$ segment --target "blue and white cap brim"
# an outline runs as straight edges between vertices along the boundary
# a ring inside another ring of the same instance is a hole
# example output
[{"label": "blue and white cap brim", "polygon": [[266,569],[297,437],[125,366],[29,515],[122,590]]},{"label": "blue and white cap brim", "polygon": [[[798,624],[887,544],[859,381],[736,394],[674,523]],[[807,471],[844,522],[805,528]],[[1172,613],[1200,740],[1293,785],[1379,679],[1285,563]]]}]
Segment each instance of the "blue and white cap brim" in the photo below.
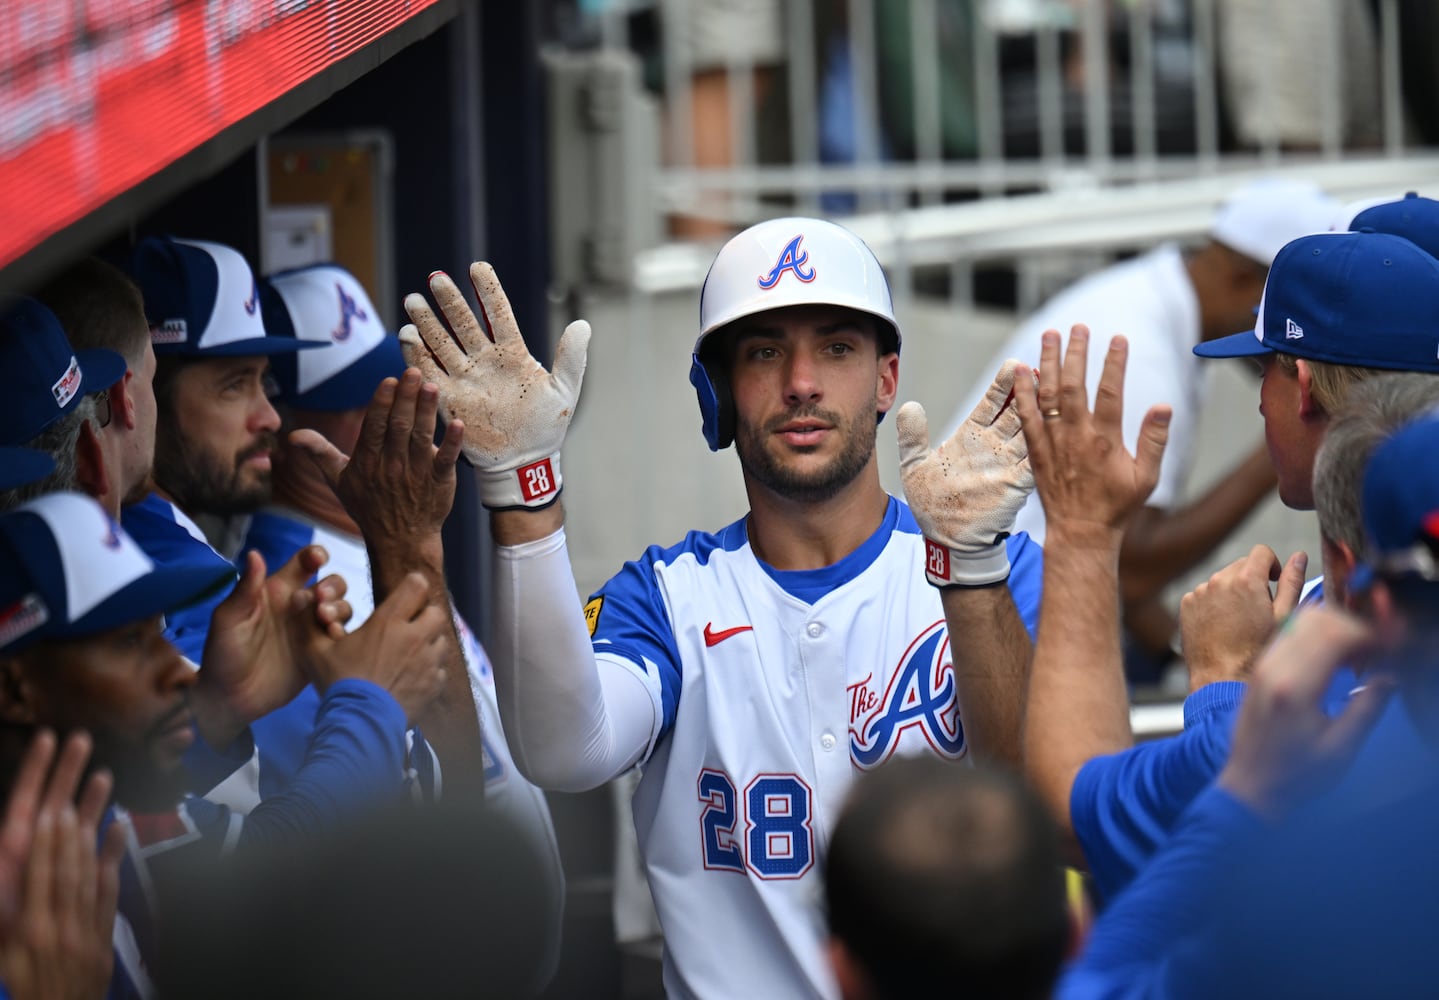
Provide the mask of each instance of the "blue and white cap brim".
[{"label": "blue and white cap brim", "polygon": [[0,563],[4,563],[3,599],[0,604],[0,648],[14,650],[43,639],[83,637],[174,610],[197,601],[234,578],[228,567],[183,565],[158,567],[91,497],[73,493],[53,493],[38,498],[0,517]]}]

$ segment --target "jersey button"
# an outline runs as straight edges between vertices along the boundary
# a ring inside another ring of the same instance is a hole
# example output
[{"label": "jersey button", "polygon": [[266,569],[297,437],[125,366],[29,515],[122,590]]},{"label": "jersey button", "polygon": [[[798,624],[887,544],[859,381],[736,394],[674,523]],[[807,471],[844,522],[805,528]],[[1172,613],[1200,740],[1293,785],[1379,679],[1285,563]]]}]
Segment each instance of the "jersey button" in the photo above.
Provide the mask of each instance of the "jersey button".
[{"label": "jersey button", "polygon": [[808,635],[812,638],[817,638],[823,634],[824,628],[820,623],[812,623],[808,625],[806,630]]},{"label": "jersey button", "polygon": [[820,741],[821,747],[826,751],[832,751],[836,745],[836,739],[831,733],[826,733],[821,736]]}]

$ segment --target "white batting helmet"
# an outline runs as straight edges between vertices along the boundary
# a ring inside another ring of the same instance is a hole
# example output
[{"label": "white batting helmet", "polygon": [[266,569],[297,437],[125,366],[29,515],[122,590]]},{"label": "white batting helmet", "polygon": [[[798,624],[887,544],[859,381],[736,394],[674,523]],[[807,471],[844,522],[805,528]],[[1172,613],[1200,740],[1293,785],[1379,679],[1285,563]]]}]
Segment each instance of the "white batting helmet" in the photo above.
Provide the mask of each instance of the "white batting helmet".
[{"label": "white batting helmet", "polygon": [[695,343],[690,379],[698,394],[703,420],[703,433],[712,450],[726,448],[733,440],[734,414],[727,381],[715,363],[713,350],[706,358],[706,339],[736,320],[765,311],[788,306],[822,304],[852,308],[880,319],[881,333],[893,335],[893,350],[898,351],[901,341],[887,280],[874,254],[862,240],[838,224],[813,218],[787,217],[759,223],[739,233],[721,248],[710,268],[701,291],[699,335]]}]

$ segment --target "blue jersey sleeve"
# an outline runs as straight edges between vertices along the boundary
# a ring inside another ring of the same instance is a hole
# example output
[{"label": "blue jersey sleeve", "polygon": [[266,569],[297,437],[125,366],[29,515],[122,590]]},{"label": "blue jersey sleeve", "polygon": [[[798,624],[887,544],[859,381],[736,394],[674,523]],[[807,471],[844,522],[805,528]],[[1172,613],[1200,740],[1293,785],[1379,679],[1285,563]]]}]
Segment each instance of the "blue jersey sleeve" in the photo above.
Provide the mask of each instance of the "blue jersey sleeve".
[{"label": "blue jersey sleeve", "polygon": [[640,560],[629,562],[592,597],[585,608],[592,623],[591,635],[594,652],[617,656],[631,663],[644,674],[646,660],[658,668],[663,716],[661,732],[667,732],[674,722],[682,684],[682,670],[671,622],[655,572],[655,562],[663,557],[665,550],[651,546]]},{"label": "blue jersey sleeve", "polygon": [[[1199,984],[1192,976],[1175,974],[1175,959],[1214,913],[1222,879],[1215,877],[1227,871],[1260,824],[1252,812],[1221,789],[1213,787],[1194,800],[1173,837],[1126,895],[1099,918],[1080,957],[1064,972],[1054,995],[1057,1000],[1129,1000],[1213,996],[1212,987]],[[1217,960],[1210,954],[1202,963],[1213,968]]]},{"label": "blue jersey sleeve", "polygon": [[1104,901],[1111,901],[1131,881],[1142,866],[1153,857],[1190,804],[1211,783],[1227,759],[1233,725],[1238,709],[1237,701],[1226,708],[1202,714],[1198,722],[1176,736],[1144,743],[1116,754],[1093,758],[1080,769],[1071,790],[1070,809],[1072,826],[1089,865],[1096,889]]},{"label": "blue jersey sleeve", "polygon": [[321,830],[338,822],[349,812],[402,800],[405,791],[406,719],[403,710],[389,693],[367,681],[348,679],[334,683],[321,700],[303,765],[284,791],[263,801],[246,819],[240,844],[284,843],[288,838]]},{"label": "blue jersey sleeve", "polygon": [[1041,596],[1043,569],[1042,548],[1025,531],[1006,539],[1006,547],[1011,566],[1008,584],[1017,609],[1032,641],[1036,636]]}]

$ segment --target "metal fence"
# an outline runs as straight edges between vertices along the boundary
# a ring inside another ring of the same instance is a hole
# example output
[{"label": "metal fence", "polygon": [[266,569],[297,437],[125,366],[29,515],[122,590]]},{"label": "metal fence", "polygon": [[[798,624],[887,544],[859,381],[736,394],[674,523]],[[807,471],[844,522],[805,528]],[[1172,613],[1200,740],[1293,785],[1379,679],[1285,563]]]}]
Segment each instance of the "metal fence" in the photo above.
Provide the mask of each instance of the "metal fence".
[{"label": "metal fence", "polygon": [[889,265],[950,265],[956,298],[969,296],[968,268],[978,260],[1133,247],[1200,232],[1214,202],[1248,175],[1282,172],[1311,177],[1340,198],[1392,193],[1432,179],[1439,164],[1409,112],[1423,96],[1405,92],[1401,38],[1406,0],[668,0],[590,1],[579,6],[569,36],[584,43],[552,59],[557,82],[551,138],[561,163],[556,174],[558,283],[571,288],[631,284],[650,292],[696,284],[708,255],[692,244],[786,211],[852,221]]}]

